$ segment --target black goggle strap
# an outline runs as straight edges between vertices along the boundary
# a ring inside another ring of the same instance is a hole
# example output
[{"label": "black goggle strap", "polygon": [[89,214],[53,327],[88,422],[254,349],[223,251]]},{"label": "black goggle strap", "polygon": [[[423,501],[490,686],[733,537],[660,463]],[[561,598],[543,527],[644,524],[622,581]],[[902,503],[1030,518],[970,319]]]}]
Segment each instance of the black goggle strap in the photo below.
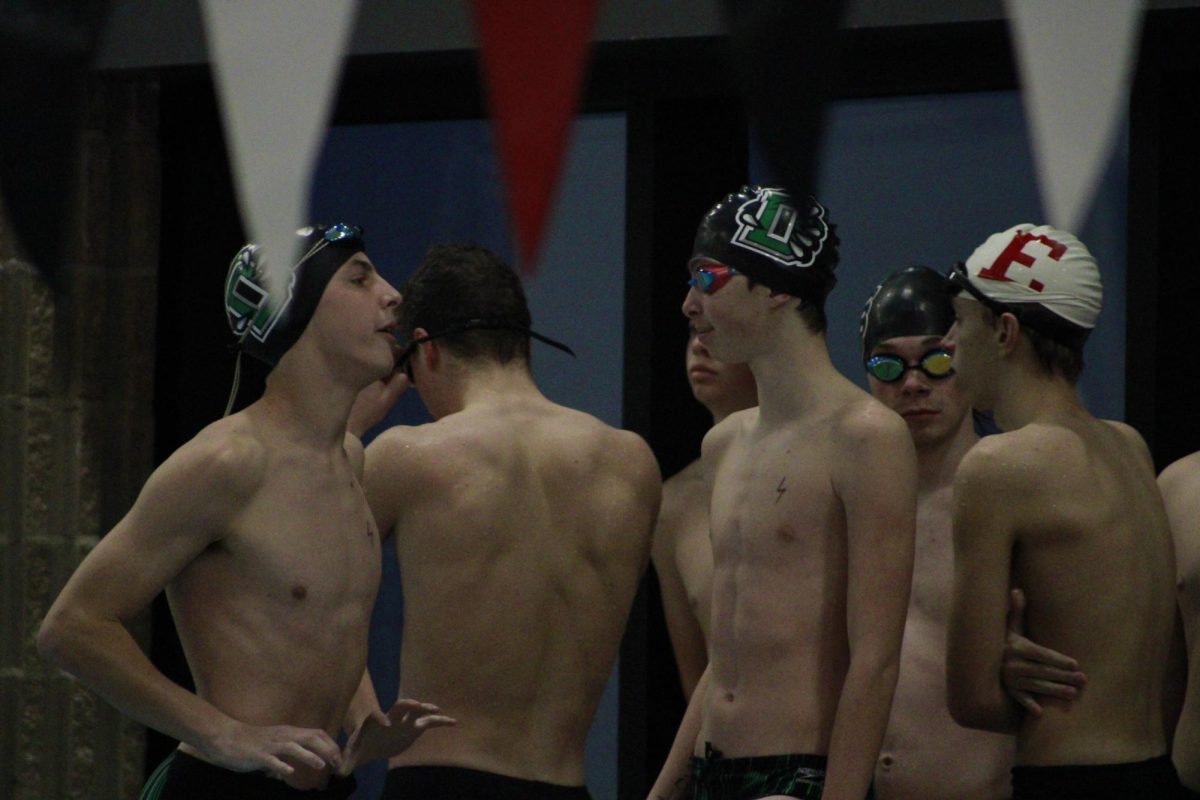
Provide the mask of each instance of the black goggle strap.
[{"label": "black goggle strap", "polygon": [[475,318],[452,323],[442,330],[410,341],[396,361],[408,372],[408,363],[417,345],[445,336],[470,330],[508,330],[520,333],[542,342],[575,357],[575,352],[567,345],[538,333],[530,328],[514,323],[496,319]]}]

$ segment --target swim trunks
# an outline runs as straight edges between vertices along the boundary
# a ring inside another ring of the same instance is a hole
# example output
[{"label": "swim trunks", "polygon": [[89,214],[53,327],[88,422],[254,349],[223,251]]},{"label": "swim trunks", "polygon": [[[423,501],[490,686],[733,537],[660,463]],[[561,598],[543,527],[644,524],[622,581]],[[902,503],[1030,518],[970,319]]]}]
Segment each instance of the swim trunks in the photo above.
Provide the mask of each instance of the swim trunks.
[{"label": "swim trunks", "polygon": [[591,800],[585,786],[567,786],[515,778],[484,771],[452,766],[413,765],[393,768],[388,771],[381,800],[504,800]]},{"label": "swim trunks", "polygon": [[1164,756],[1140,762],[1097,765],[1059,766],[1017,766],[1012,768],[1013,800],[1103,800],[1107,798],[1176,798],[1181,789],[1175,769],[1169,756]]},{"label": "swim trunks", "polygon": [[[705,757],[695,757],[691,760],[693,795],[694,800],[754,800],[775,795],[784,795],[804,800],[815,800],[823,794],[827,757],[803,754],[727,758],[707,744]],[[868,794],[868,800],[874,798],[873,789]]]},{"label": "swim trunks", "polygon": [[292,788],[280,780],[269,777],[261,772],[239,773],[222,768],[176,750],[156,768],[143,788],[138,800],[347,800],[357,788],[354,777],[332,778],[326,789],[305,791]]}]

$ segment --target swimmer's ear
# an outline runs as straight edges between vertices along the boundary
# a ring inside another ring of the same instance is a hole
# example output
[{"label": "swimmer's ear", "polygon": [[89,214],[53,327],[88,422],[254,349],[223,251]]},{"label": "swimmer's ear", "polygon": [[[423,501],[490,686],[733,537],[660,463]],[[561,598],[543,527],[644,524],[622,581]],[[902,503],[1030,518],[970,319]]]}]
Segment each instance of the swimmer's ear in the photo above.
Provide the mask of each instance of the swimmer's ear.
[{"label": "swimmer's ear", "polygon": [[[413,355],[414,359],[423,359],[426,369],[433,369],[440,363],[440,349],[437,340],[422,343]],[[418,341],[429,336],[428,330],[418,327],[413,330],[411,341]]]},{"label": "swimmer's ear", "polygon": [[802,306],[802,301],[793,295],[788,294],[776,291],[771,291],[768,296],[768,307],[772,309],[778,308],[787,304],[793,301],[798,301]]},{"label": "swimmer's ear", "polygon": [[1021,327],[1020,323],[1016,316],[1009,312],[1004,312],[999,317],[995,329],[998,343],[1002,355],[1006,355],[1014,350],[1020,337]]}]

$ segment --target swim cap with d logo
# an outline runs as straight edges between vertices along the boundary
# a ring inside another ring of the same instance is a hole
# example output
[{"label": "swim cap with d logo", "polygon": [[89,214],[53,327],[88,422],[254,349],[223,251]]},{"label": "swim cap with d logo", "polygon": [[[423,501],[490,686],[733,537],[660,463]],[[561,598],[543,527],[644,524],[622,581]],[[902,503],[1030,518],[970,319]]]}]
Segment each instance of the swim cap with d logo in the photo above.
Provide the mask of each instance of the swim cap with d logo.
[{"label": "swim cap with d logo", "polygon": [[792,295],[811,302],[822,303],[837,281],[834,272],[839,262],[837,228],[829,222],[826,209],[811,196],[797,203],[785,189],[745,185],[739,192],[728,195],[708,212],[698,227],[691,259],[708,258],[731,267],[773,290]]},{"label": "swim cap with d logo", "polygon": [[300,337],[312,316],[331,277],[352,255],[365,250],[361,229],[356,226],[341,223],[331,226],[312,226],[296,231],[302,241],[303,255],[291,269],[284,297],[271,298],[267,287],[263,254],[258,245],[250,243],[240,249],[231,262],[225,284],[225,308],[228,322],[241,350],[273,366]]}]

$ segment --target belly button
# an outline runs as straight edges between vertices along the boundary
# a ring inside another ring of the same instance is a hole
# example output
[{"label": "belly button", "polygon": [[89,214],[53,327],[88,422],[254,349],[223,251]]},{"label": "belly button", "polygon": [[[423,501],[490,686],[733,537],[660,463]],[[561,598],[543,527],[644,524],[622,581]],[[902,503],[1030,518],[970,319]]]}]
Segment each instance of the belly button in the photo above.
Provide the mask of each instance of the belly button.
[{"label": "belly button", "polygon": [[883,755],[880,759],[880,764],[885,770],[893,766],[895,760],[893,756],[889,755]]},{"label": "belly button", "polygon": [[292,587],[291,593],[293,597],[298,600],[302,600],[306,598],[307,594],[306,588],[302,585],[296,585]]},{"label": "belly button", "polygon": [[731,691],[725,693],[725,700],[728,702],[733,702],[735,699],[735,694]]}]

